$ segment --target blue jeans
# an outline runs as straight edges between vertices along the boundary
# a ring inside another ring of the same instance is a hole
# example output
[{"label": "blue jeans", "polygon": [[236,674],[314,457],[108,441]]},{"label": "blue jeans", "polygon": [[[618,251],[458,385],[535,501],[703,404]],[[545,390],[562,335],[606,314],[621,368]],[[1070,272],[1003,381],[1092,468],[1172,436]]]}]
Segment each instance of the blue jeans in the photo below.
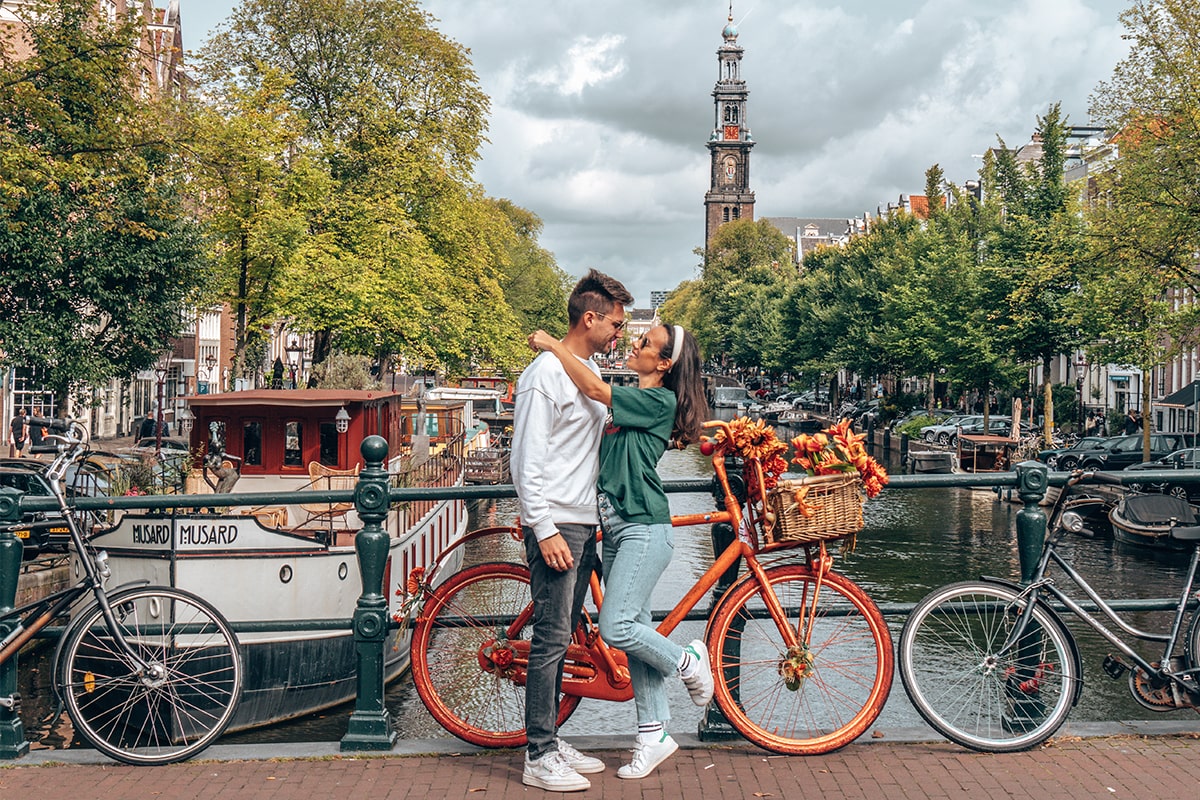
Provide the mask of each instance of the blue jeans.
[{"label": "blue jeans", "polygon": [[669,524],[628,523],[618,515],[605,493],[600,493],[598,502],[603,538],[602,547],[605,583],[605,593],[599,617],[600,632],[606,643],[625,652],[628,658],[638,723],[669,722],[670,714],[665,682],[667,676],[675,676],[684,648],[661,635],[651,624],[651,593],[673,556],[673,530]]},{"label": "blue jeans", "polygon": [[578,624],[589,586],[590,577],[597,564],[595,525],[559,524],[558,528],[571,550],[575,567],[565,572],[550,569],[545,562],[532,529],[524,526],[523,534],[530,577],[533,617],[527,678],[525,715],[529,759],[534,760],[557,748],[557,721],[564,663],[572,632]]}]

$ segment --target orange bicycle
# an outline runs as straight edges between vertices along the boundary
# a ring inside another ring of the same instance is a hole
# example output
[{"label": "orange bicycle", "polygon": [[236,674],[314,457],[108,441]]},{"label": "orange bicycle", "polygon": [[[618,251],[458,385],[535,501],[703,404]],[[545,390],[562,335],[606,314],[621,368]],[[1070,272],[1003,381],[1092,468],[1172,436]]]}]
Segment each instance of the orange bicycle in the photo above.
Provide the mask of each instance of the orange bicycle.
[{"label": "orange bicycle", "polygon": [[[745,564],[746,570],[724,593],[709,616],[705,638],[715,678],[714,701],[733,727],[746,739],[768,750],[785,754],[820,754],[838,749],[861,735],[879,715],[890,692],[893,674],[893,651],[889,629],[875,602],[852,581],[834,571],[823,541],[798,547],[793,543],[768,543],[762,488],[742,500],[732,486],[726,467],[730,438],[728,423],[713,420],[705,425],[726,430],[724,440],[705,439],[701,450],[709,455],[724,498],[724,510],[672,517],[674,527],[727,522],[739,533],[656,628],[668,636],[729,569]],[[524,744],[525,679],[532,619],[528,571],[524,563],[492,562],[468,567],[435,588],[409,586],[421,603],[413,624],[411,668],[416,689],[432,716],[451,733],[476,746],[517,747]],[[558,723],[565,722],[584,697],[620,701],[633,698],[625,654],[605,644],[592,617],[586,611],[567,652]],[[518,528],[490,528],[472,533],[463,542],[499,535],[521,536]],[[603,601],[599,578],[591,575],[591,591],[597,610]],[[745,463],[759,475],[750,487],[763,487],[761,466],[748,458]]]}]

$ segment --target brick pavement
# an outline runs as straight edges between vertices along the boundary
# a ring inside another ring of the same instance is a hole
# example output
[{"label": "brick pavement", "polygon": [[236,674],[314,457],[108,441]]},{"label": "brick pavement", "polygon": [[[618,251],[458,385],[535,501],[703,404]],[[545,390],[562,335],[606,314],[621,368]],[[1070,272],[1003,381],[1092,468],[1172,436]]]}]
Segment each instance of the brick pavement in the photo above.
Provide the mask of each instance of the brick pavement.
[{"label": "brick pavement", "polygon": [[[691,740],[651,776],[638,782],[618,780],[615,768],[629,756],[614,744],[589,750],[609,763],[609,771],[591,777],[593,789],[571,795],[580,798],[690,798],[710,800],[773,798],[791,800],[806,797],[887,800],[985,798],[1097,798],[1196,797],[1200,781],[1200,734],[1062,736],[1031,752],[1003,755],[976,754],[946,742],[861,740],[836,753],[807,757],[774,756],[744,744],[706,746]],[[455,753],[453,747],[435,754],[333,755],[305,758],[264,758],[261,749],[234,746],[209,750],[220,758],[152,768],[117,765],[95,758],[79,763],[53,762],[54,754],[33,755],[28,762],[0,768],[0,798],[66,798],[70,800],[250,798],[254,800],[315,800],[352,796],[380,800],[456,798],[522,798],[555,796],[520,784],[522,754],[515,751],[475,751]]]}]

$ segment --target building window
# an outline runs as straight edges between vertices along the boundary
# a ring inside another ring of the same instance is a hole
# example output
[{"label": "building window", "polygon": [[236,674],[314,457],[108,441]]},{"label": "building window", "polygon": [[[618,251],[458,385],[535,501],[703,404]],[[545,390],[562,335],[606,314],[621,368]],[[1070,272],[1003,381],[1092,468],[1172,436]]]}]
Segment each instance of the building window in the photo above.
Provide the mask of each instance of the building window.
[{"label": "building window", "polygon": [[723,208],[723,222],[729,222],[731,217],[730,212],[730,208],[727,206]]},{"label": "building window", "polygon": [[732,212],[732,219],[736,220],[740,218],[740,207],[733,207]]}]

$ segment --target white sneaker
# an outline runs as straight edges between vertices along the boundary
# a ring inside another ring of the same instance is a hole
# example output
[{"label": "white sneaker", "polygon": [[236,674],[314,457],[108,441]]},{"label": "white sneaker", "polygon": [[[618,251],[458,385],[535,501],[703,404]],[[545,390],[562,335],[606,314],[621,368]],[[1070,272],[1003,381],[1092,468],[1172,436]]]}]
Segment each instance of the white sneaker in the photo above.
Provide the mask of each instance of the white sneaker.
[{"label": "white sneaker", "polygon": [[680,676],[694,704],[698,706],[704,706],[712,699],[714,688],[714,681],[711,666],[706,647],[701,640],[693,640],[685,649],[695,660],[695,668],[691,675]]},{"label": "white sneaker", "polygon": [[603,772],[606,768],[605,763],[599,759],[583,754],[560,737],[557,741],[558,751],[572,768],[580,774],[590,774]]},{"label": "white sneaker", "polygon": [[552,751],[532,762],[526,754],[522,779],[523,784],[540,788],[548,791],[565,792],[586,790],[591,787],[590,781],[573,769],[559,751]]},{"label": "white sneaker", "polygon": [[630,764],[621,766],[618,770],[618,777],[624,779],[640,779],[646,777],[659,765],[678,750],[678,745],[672,737],[664,732],[660,735],[652,734],[644,738],[643,734],[638,735],[632,759]]}]

